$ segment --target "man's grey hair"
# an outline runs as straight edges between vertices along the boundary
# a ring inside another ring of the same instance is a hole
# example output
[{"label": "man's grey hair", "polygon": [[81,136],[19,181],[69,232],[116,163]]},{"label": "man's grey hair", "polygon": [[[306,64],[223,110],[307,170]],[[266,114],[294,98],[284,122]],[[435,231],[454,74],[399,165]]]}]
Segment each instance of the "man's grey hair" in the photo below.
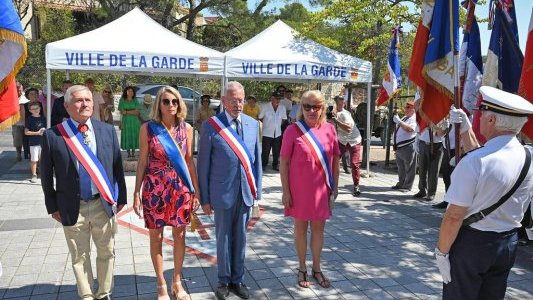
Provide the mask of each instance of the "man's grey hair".
[{"label": "man's grey hair", "polygon": [[495,116],[496,120],[495,125],[495,129],[499,131],[509,131],[515,133],[513,134],[518,134],[527,121],[527,117],[522,117],[506,115],[490,111],[483,112],[486,114]]},{"label": "man's grey hair", "polygon": [[92,93],[89,89],[89,88],[83,85],[73,85],[67,89],[65,93],[64,98],[65,103],[69,103],[70,104],[72,100],[72,94],[81,91],[88,91],[91,96],[91,100],[92,98]]},{"label": "man's grey hair", "polygon": [[232,90],[243,91],[244,93],[244,88],[242,84],[237,81],[231,81],[227,83],[225,89],[226,92],[230,90]]}]

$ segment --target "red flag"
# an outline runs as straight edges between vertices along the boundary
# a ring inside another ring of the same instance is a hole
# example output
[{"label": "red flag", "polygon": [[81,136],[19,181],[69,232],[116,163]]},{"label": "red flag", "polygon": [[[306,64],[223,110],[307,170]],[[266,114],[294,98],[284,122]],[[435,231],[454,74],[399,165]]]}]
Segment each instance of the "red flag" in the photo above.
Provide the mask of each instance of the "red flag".
[{"label": "red flag", "polygon": [[6,88],[0,92],[0,129],[6,128],[17,122],[19,118],[19,111],[18,96],[16,84],[15,80],[11,80],[11,82],[7,84]]},{"label": "red flag", "polygon": [[[518,94],[526,99],[532,103],[533,103],[533,10],[532,10],[526,46],[521,76],[519,85]],[[529,115],[528,121],[522,129],[522,133],[523,133],[531,140],[533,140],[533,115]]]}]

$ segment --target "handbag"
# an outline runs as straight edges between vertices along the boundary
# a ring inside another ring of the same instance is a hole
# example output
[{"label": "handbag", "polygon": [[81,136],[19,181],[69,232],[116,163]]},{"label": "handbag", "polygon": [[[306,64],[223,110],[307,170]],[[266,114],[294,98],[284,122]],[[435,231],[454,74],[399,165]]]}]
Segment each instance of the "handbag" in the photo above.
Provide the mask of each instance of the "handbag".
[{"label": "handbag", "polygon": [[481,211],[471,215],[467,218],[463,220],[462,227],[466,227],[470,225],[483,219],[499,207],[509,199],[514,193],[523,181],[528,173],[531,162],[531,154],[529,150],[524,147],[525,153],[526,151],[525,163],[519,175],[518,179],[510,190],[504,195],[494,204],[489,207],[484,209]]}]

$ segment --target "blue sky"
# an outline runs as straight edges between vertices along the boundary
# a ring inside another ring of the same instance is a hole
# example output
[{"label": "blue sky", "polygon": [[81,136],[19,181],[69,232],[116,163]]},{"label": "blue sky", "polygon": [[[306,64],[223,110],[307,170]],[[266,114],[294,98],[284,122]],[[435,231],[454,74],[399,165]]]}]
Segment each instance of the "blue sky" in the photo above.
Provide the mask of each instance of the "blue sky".
[{"label": "blue sky", "polygon": [[[529,25],[533,7],[533,0],[515,0],[516,13],[518,25],[520,47],[524,53],[525,47]],[[484,55],[487,53],[491,31],[488,30],[487,23],[480,23],[480,31],[482,54]],[[288,2],[299,2],[306,6],[308,9],[317,10],[317,8],[311,8],[306,0],[295,1],[277,0],[267,6],[266,9],[276,9],[283,6]],[[488,18],[489,11],[488,6],[490,1],[488,0],[486,5],[478,5],[476,8],[476,15],[480,18]],[[250,8],[255,8],[260,1],[258,0],[248,0],[247,3]]]}]

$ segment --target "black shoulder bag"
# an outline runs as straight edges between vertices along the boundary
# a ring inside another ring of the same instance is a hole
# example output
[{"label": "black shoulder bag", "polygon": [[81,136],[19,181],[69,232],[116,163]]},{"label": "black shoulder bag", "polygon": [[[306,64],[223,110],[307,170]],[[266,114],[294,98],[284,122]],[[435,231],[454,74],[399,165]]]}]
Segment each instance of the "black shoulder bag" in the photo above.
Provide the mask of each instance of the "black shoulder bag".
[{"label": "black shoulder bag", "polygon": [[514,193],[521,184],[525,178],[529,170],[531,162],[531,154],[529,150],[524,147],[525,153],[526,151],[525,163],[519,175],[518,179],[510,190],[504,195],[494,204],[487,208],[477,213],[471,215],[467,218],[463,220],[462,227],[468,226],[483,219],[499,207],[509,199]]}]

